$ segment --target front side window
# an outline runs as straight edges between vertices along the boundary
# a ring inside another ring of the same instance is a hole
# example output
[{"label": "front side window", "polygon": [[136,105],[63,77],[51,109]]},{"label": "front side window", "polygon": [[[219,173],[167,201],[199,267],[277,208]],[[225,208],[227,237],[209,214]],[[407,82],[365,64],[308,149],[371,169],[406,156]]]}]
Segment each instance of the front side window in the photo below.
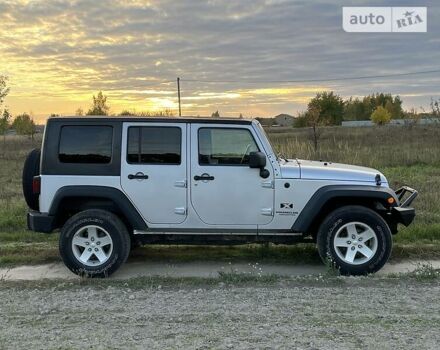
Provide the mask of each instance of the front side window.
[{"label": "front side window", "polygon": [[181,129],[176,127],[129,127],[128,132],[128,140],[127,161],[128,163],[151,164],[162,164],[177,165],[181,163]]},{"label": "front side window", "polygon": [[259,150],[251,133],[248,129],[222,128],[201,128],[198,133],[199,141],[199,165],[247,165],[249,162],[249,154]]},{"label": "front side window", "polygon": [[112,150],[113,128],[110,126],[63,126],[61,129],[58,155],[60,162],[67,163],[105,164],[111,162]]}]

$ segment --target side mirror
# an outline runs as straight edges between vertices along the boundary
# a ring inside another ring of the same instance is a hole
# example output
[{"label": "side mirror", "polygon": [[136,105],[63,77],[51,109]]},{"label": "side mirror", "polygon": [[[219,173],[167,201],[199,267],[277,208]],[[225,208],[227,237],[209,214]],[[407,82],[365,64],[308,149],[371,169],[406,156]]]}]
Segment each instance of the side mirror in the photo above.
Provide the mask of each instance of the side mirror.
[{"label": "side mirror", "polygon": [[249,157],[249,167],[252,168],[264,168],[266,165],[266,157],[264,153],[262,152],[250,152]]},{"label": "side mirror", "polygon": [[265,178],[269,177],[270,173],[266,168],[265,170],[266,162],[266,155],[262,152],[251,152],[249,155],[249,167],[252,168],[256,168],[260,169],[260,177]]}]

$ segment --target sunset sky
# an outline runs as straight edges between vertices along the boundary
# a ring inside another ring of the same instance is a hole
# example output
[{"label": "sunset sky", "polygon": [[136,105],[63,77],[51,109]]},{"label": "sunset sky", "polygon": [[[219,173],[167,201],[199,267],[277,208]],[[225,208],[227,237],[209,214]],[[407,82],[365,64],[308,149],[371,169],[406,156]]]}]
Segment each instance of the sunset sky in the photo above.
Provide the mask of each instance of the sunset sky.
[{"label": "sunset sky", "polygon": [[431,97],[440,98],[440,73],[366,80],[299,83],[280,83],[279,80],[310,80],[400,73],[440,69],[440,3],[436,1],[417,2],[419,6],[428,6],[428,33],[399,34],[395,33],[345,33],[342,28],[342,6],[397,6],[414,5],[414,1],[308,1],[257,0],[235,1],[130,0],[106,1],[50,1],[0,1],[0,74],[8,75],[11,91],[5,102],[13,114],[31,112],[39,122],[51,113],[71,115],[80,107],[86,110],[90,107],[91,96],[101,90],[107,95],[112,114],[127,109],[138,111],[172,109],[177,113],[176,76],[182,78],[182,109],[184,115],[209,115],[217,109],[222,116],[238,116],[241,112],[245,117],[270,116],[280,113],[294,114],[305,108],[307,101],[320,90],[333,90],[344,97],[360,96],[378,91],[401,95],[405,108],[428,106]]}]

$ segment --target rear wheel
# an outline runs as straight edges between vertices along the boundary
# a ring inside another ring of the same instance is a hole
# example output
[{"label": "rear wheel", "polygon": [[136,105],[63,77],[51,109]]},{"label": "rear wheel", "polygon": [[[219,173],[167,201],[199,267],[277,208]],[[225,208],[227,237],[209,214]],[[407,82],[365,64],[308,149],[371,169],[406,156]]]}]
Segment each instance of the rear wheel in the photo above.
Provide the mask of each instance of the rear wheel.
[{"label": "rear wheel", "polygon": [[59,246],[60,254],[66,266],[73,272],[79,275],[90,277],[105,277],[109,276],[114,272],[127,260],[131,246],[130,237],[125,226],[119,218],[114,214],[104,210],[93,209],[84,211],[77,214],[72,217],[66,222],[61,231]]},{"label": "rear wheel", "polygon": [[372,210],[368,208],[360,206],[347,206],[337,209],[329,214],[320,226],[317,239],[317,243],[320,256],[326,262],[330,261],[342,274],[357,275],[362,275],[376,272],[383,267],[388,260],[391,253],[392,243],[392,237],[391,232],[387,224],[382,217]]}]

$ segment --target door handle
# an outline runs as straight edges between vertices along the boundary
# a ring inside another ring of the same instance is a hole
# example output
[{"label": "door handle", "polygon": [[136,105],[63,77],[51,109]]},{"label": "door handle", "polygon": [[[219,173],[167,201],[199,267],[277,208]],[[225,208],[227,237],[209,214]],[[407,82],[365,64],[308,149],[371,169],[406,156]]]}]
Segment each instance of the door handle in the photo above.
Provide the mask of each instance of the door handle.
[{"label": "door handle", "polygon": [[128,175],[128,179],[132,180],[133,179],[148,179],[149,177],[143,173],[141,172],[139,172],[135,174],[130,174]]},{"label": "door handle", "polygon": [[208,181],[214,180],[214,176],[210,176],[209,174],[205,173],[199,176],[199,175],[194,176],[194,180],[198,181],[203,180],[201,181],[206,181],[210,180]]}]

